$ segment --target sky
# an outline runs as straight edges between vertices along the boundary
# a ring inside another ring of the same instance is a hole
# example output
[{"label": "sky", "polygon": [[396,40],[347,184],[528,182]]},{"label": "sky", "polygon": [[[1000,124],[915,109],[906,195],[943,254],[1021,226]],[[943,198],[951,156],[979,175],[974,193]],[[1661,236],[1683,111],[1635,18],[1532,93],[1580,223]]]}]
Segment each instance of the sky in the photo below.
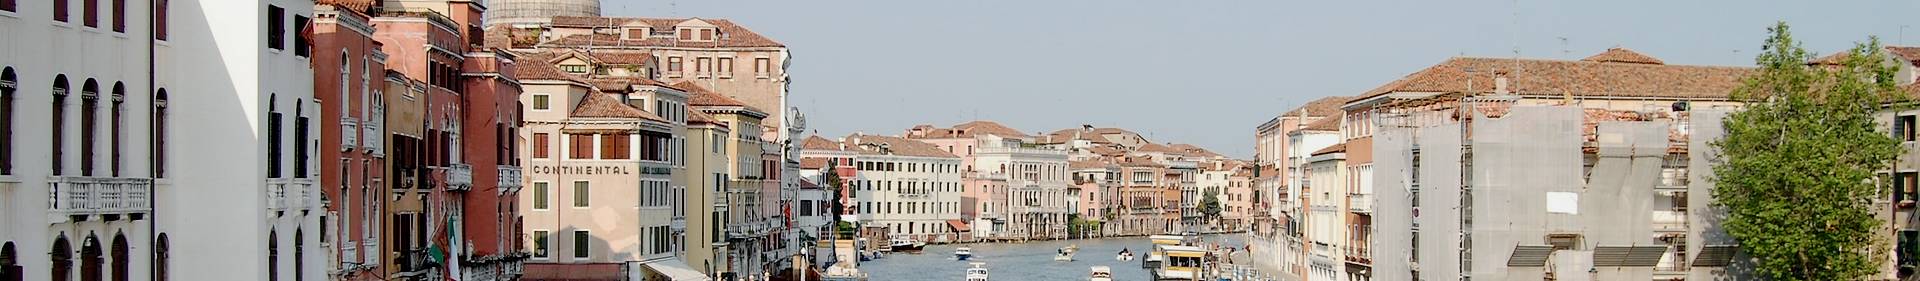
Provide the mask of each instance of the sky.
[{"label": "sky", "polygon": [[1673,1],[1669,0],[1543,1],[1262,1],[987,0],[947,1],[739,0],[669,1],[602,0],[602,13],[609,16],[724,18],[786,44],[792,53],[789,103],[808,116],[808,130],[830,138],[853,133],[896,135],[919,123],[944,127],[973,120],[992,120],[1031,133],[1089,125],[1131,129],[1156,142],[1192,143],[1237,158],[1252,159],[1254,127],[1305,102],[1328,96],[1352,96],[1455,56],[1579,59],[1615,47],[1627,47],[1673,64],[1749,66],[1773,23],[1785,20],[1805,47],[1822,55],[1842,51],[1875,35],[1887,44],[1920,44],[1920,1]]}]

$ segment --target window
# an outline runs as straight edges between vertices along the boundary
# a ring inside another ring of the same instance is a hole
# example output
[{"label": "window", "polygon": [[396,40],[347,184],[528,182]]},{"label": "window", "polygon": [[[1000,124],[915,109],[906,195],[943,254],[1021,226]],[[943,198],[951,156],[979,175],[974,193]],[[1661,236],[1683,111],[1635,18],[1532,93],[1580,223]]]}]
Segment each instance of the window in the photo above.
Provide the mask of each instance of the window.
[{"label": "window", "polygon": [[301,15],[295,15],[293,28],[300,34],[294,41],[295,56],[308,57],[311,55],[311,49],[312,45],[310,41],[310,34],[307,34],[308,30],[309,18]]},{"label": "window", "polygon": [[714,39],[714,29],[700,29],[700,40],[705,41],[710,41]]},{"label": "window", "polygon": [[533,158],[538,159],[544,159],[550,157],[550,146],[549,142],[550,136],[546,133],[535,133],[533,136],[533,149],[531,153]]},{"label": "window", "polygon": [[644,40],[648,34],[647,29],[643,28],[626,28],[625,31],[624,38],[627,40]]},{"label": "window", "polygon": [[[0,11],[17,12],[17,5],[16,0],[0,0]],[[8,272],[13,272],[12,270]]]},{"label": "window", "polygon": [[668,57],[668,70],[670,75],[677,76],[683,71],[683,58],[676,56]]},{"label": "window", "polygon": [[712,66],[713,58],[705,57],[701,57],[696,59],[696,73],[697,73],[703,76],[707,75],[713,70]]},{"label": "window", "polygon": [[167,273],[169,261],[169,252],[170,244],[167,234],[162,233],[157,236],[154,243],[153,250],[154,251],[152,264],[153,270],[153,281],[166,281],[169,274]]},{"label": "window", "polygon": [[564,72],[576,74],[584,74],[588,72],[588,65],[568,64],[570,65],[561,65],[559,66]]},{"label": "window", "polygon": [[569,159],[593,159],[593,145],[592,134],[570,134]]},{"label": "window", "polygon": [[715,69],[720,77],[732,77],[733,67],[733,58],[727,57],[722,57],[717,59],[717,64]]},{"label": "window", "polygon": [[278,280],[278,246],[277,233],[271,229],[268,237],[267,260],[269,264],[268,273],[268,280]]},{"label": "window", "polygon": [[87,27],[92,27],[97,28],[99,20],[98,7],[98,0],[83,0],[83,25]]},{"label": "window", "polygon": [[[168,16],[169,12],[168,5],[169,0],[155,0],[154,4],[155,14],[153,31],[155,39],[160,40],[168,40]],[[12,0],[0,0],[1,1],[14,1]]]},{"label": "window", "polygon": [[1916,116],[1912,115],[1902,115],[1897,117],[1896,117],[1893,130],[1895,138],[1902,141],[1916,141]]},{"label": "window", "polygon": [[52,152],[51,162],[52,166],[52,175],[62,175],[63,171],[64,145],[64,125],[65,99],[69,90],[66,78],[63,74],[56,76],[53,87],[53,104],[51,125],[53,129],[51,134]]},{"label": "window", "polygon": [[84,82],[81,97],[82,101],[81,116],[81,171],[82,176],[93,176],[96,140],[96,123],[98,107],[98,99],[99,87],[96,81],[90,78]]},{"label": "window", "polygon": [[296,119],[294,131],[294,145],[296,158],[294,164],[294,178],[305,178],[309,175],[307,171],[310,153],[308,148],[309,140],[309,122],[310,118],[304,115],[303,111],[307,102],[300,100],[296,100],[295,106],[296,112]]},{"label": "window", "polygon": [[295,256],[293,256],[294,272],[295,273],[294,278],[295,281],[300,281],[304,280],[304,239],[303,230],[297,228],[294,237],[293,236],[294,244]]},{"label": "window", "polygon": [[267,168],[268,178],[280,178],[281,158],[282,143],[281,139],[282,131],[281,113],[278,112],[276,104],[277,98],[270,96],[269,102],[268,127],[268,159]]},{"label": "window", "polygon": [[584,230],[578,230],[574,232],[574,258],[588,258],[590,255],[589,242],[590,236],[588,231]]},{"label": "window", "polygon": [[630,159],[630,147],[631,135],[623,133],[611,133],[600,135],[600,159],[606,159],[619,160]]},{"label": "window", "polygon": [[111,0],[111,9],[113,16],[111,23],[113,31],[124,33],[126,28],[126,0]]},{"label": "window", "polygon": [[69,19],[69,9],[70,3],[66,0],[53,0],[53,17],[55,21],[62,22],[67,22]]},{"label": "window", "polygon": [[1905,172],[1905,173],[1895,173],[1894,187],[1895,201],[1896,203],[1915,200],[1916,194],[1916,186],[1920,184],[1920,173]]},{"label": "window", "polygon": [[546,94],[534,94],[532,97],[532,106],[534,110],[540,111],[549,110],[550,108],[549,102],[550,96]]},{"label": "window", "polygon": [[549,207],[549,182],[533,182],[532,196],[533,200],[532,204],[534,210],[547,210]]},{"label": "window", "polygon": [[1554,250],[1579,250],[1583,249],[1582,238],[1580,234],[1553,234],[1546,236],[1547,244],[1551,245]]},{"label": "window", "polygon": [[549,242],[548,244],[549,231],[543,230],[537,230],[533,232],[533,238],[532,236],[534,247],[532,253],[533,258],[545,258],[549,257]]},{"label": "window", "polygon": [[49,257],[52,265],[50,270],[51,280],[71,280],[72,262],[71,264],[72,252],[67,237],[63,236],[57,236],[52,245]]},{"label": "window", "polygon": [[573,207],[590,207],[590,183],[587,181],[574,181],[573,198]]},{"label": "window", "polygon": [[266,18],[268,27],[266,30],[268,33],[266,37],[268,41],[267,44],[270,49],[279,50],[283,50],[285,42],[284,37],[285,30],[284,15],[284,9],[274,5],[269,5],[268,10],[268,17]]},{"label": "window", "polygon": [[[12,159],[14,143],[13,133],[14,113],[13,99],[18,85],[15,72],[10,66],[0,71],[0,175],[12,175],[13,163]],[[0,0],[5,2],[0,7],[7,7],[11,12],[12,0]]]},{"label": "window", "polygon": [[151,151],[153,156],[151,160],[152,175],[156,178],[164,178],[166,169],[166,161],[167,103],[168,96],[166,89],[159,89],[156,94],[153,106],[152,119],[153,123],[151,133],[154,146]]},{"label": "window", "polygon": [[678,34],[679,40],[692,40],[693,34],[691,29],[686,29],[682,28],[684,29],[679,29]]},{"label": "window", "polygon": [[[122,170],[122,154],[123,148],[121,143],[123,134],[122,127],[125,95],[123,83],[116,82],[112,89],[111,103],[110,136],[110,175],[114,177],[120,177]],[[114,0],[117,2],[123,0]]]},{"label": "window", "polygon": [[760,57],[762,58],[755,58],[755,72],[758,77],[764,78],[769,76],[770,69],[771,67],[770,62],[770,58]]}]

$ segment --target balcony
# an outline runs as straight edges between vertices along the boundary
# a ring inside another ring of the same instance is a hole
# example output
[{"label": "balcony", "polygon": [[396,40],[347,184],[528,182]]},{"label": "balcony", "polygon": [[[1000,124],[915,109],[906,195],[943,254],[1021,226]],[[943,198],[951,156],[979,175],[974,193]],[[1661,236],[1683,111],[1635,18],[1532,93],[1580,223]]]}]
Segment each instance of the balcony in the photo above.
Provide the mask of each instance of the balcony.
[{"label": "balcony", "polygon": [[290,179],[280,178],[278,179],[268,179],[267,183],[268,189],[267,207],[269,211],[305,210],[311,206],[318,206],[316,192],[313,187],[313,179]]},{"label": "balcony", "polygon": [[522,167],[501,165],[497,166],[498,174],[498,184],[503,190],[510,189],[519,189],[523,184],[523,173]]},{"label": "balcony", "polygon": [[362,137],[366,138],[362,146],[368,153],[377,157],[385,157],[384,142],[384,131],[380,123],[373,120],[366,120],[361,127],[362,129]]},{"label": "balcony", "polygon": [[354,118],[350,117],[341,117],[340,121],[342,141],[341,144],[341,151],[351,151],[357,147],[358,145],[359,122]]},{"label": "balcony", "polygon": [[446,180],[445,184],[448,191],[465,191],[471,189],[473,181],[472,172],[472,168],[470,164],[459,163],[444,168]]},{"label": "balcony", "polygon": [[152,208],[149,201],[153,193],[153,180],[144,178],[70,177],[52,177],[49,181],[49,195],[52,208],[50,213],[64,217],[94,215],[142,213],[151,212]]},{"label": "balcony", "polygon": [[1372,204],[1373,202],[1370,194],[1349,194],[1348,199],[1349,211],[1354,213],[1369,214],[1373,211]]}]

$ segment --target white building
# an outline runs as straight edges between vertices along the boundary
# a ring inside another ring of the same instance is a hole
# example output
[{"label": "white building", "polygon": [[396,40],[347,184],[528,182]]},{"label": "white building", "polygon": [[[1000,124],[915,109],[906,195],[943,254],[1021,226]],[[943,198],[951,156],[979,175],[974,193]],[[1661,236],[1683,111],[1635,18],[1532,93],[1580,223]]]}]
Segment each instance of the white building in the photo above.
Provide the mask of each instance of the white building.
[{"label": "white building", "polygon": [[307,118],[317,114],[311,91],[310,46],[297,40],[297,28],[312,16],[312,2],[276,0],[215,5],[184,1],[154,3],[140,0],[101,1],[5,1],[0,8],[0,88],[0,226],[0,261],[22,280],[85,278],[151,280],[158,275],[170,280],[291,280],[296,274],[310,280],[323,280],[318,192],[311,185],[318,171],[312,161],[316,134]]},{"label": "white building", "polygon": [[998,146],[978,147],[972,157],[975,170],[989,177],[1006,179],[1006,192],[1002,195],[1006,198],[994,198],[993,202],[1006,202],[1005,233],[995,234],[1003,238],[1033,238],[1054,239],[1065,238],[1070,214],[1075,212],[1071,207],[1079,198],[1068,193],[1070,182],[1066,150],[1018,147],[1017,142],[1011,145],[998,142]]},{"label": "white building", "polygon": [[894,235],[909,235],[928,242],[949,241],[958,238],[954,226],[960,223],[960,200],[962,189],[960,182],[961,159],[931,144],[897,137],[865,135],[852,135],[844,140],[849,150],[857,150],[861,154],[856,163],[857,177],[853,182],[855,200],[859,209],[857,219],[865,225],[888,227]]}]

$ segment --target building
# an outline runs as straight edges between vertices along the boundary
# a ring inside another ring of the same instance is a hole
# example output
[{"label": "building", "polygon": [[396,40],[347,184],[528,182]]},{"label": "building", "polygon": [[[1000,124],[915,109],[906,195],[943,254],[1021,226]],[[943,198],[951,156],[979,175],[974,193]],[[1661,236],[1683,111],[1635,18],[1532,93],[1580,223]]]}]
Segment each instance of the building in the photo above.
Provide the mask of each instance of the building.
[{"label": "building", "polygon": [[928,242],[945,242],[957,240],[958,236],[961,184],[960,179],[961,159],[931,144],[898,137],[866,135],[851,135],[842,140],[848,149],[860,152],[855,165],[860,172],[854,181],[855,197],[860,210],[856,216],[862,224],[886,227],[892,235],[909,237]]},{"label": "building", "polygon": [[[682,260],[705,275],[717,279],[720,273],[727,272],[726,255],[729,251],[725,227],[729,205],[726,199],[729,168],[733,163],[727,155],[728,148],[734,142],[728,137],[733,134],[729,125],[704,112],[694,110],[688,112],[687,130],[684,138],[688,150],[685,171],[677,176],[687,188],[683,205],[686,224],[680,256]],[[695,90],[691,94],[696,96],[704,94]]]},{"label": "building", "polygon": [[995,146],[976,147],[973,156],[976,175],[981,178],[1004,179],[1004,193],[997,188],[989,201],[1004,205],[1004,219],[994,222],[996,230],[995,238],[1024,239],[1067,239],[1067,225],[1071,216],[1076,213],[1070,206],[1079,199],[1069,193],[1070,179],[1066,152],[1062,150],[1042,148],[1028,148],[1015,143],[995,143]]},{"label": "building", "polygon": [[763,277],[777,271],[778,257],[788,256],[769,254],[774,245],[772,237],[777,234],[776,223],[780,222],[776,207],[778,195],[767,189],[778,187],[776,162],[778,158],[766,158],[769,142],[766,138],[769,128],[762,124],[768,113],[693,83],[679,84],[695,93],[687,100],[692,109],[710,115],[718,122],[731,128],[725,149],[731,164],[726,171],[727,181],[724,201],[729,203],[724,221],[727,238],[727,271],[721,273],[722,279]]},{"label": "building", "polygon": [[484,19],[490,25],[504,25],[536,27],[541,25],[550,23],[553,17],[592,17],[601,15],[601,1],[597,0],[495,0],[488,3],[491,8]]},{"label": "building", "polygon": [[1302,205],[1302,228],[1301,241],[1307,244],[1302,247],[1309,255],[1302,261],[1307,269],[1304,280],[1319,281],[1348,280],[1344,249],[1348,248],[1347,209],[1341,208],[1348,200],[1346,189],[1350,187],[1346,145],[1336,144],[1313,152],[1302,162],[1304,169],[1301,187]]},{"label": "building", "polygon": [[1219,202],[1220,214],[1208,221],[1217,231],[1235,232],[1246,231],[1251,224],[1254,194],[1251,184],[1251,167],[1245,162],[1234,160],[1210,160],[1201,163],[1200,176],[1196,181],[1204,203],[1204,197],[1212,194]]},{"label": "building", "polygon": [[309,122],[319,114],[313,100],[311,45],[288,26],[305,25],[313,16],[312,1],[260,1],[237,5],[208,5],[146,1],[9,1],[0,6],[0,29],[8,38],[0,47],[0,130],[0,222],[10,227],[0,231],[0,268],[7,268],[4,277],[20,280],[150,280],[247,280],[325,278],[322,222],[325,215],[314,181],[320,173],[312,161],[319,136]]},{"label": "building", "polygon": [[1119,219],[1118,214],[1122,212],[1120,194],[1120,167],[1100,160],[1069,161],[1069,170],[1074,181],[1070,188],[1077,190],[1076,194],[1078,198],[1077,211],[1083,220],[1095,222],[1099,227],[1098,231],[1085,235],[1090,236],[1105,236],[1120,235],[1118,224],[1108,227],[1108,223]]},{"label": "building", "polygon": [[314,48],[322,51],[314,53],[314,90],[319,107],[318,120],[337,121],[319,123],[318,165],[321,172],[319,186],[326,199],[326,230],[322,240],[328,254],[327,267],[338,273],[332,273],[342,280],[377,280],[386,273],[383,253],[387,252],[381,241],[387,216],[382,205],[393,191],[387,176],[386,126],[384,91],[387,77],[386,56],[379,42],[374,40],[369,5],[352,1],[320,1],[314,8]]},{"label": "building", "polygon": [[1448,60],[1368,92],[1344,105],[1347,120],[1342,128],[1350,167],[1360,158],[1352,148],[1369,142],[1371,158],[1373,194],[1370,271],[1349,278],[1390,280],[1425,279],[1530,280],[1553,276],[1589,276],[1597,280],[1648,280],[1732,278],[1726,267],[1737,249],[1712,220],[1714,208],[1686,208],[1710,205],[1710,192],[1709,143],[1720,134],[1719,119],[1739,104],[1726,97],[1749,72],[1749,68],[1671,65],[1630,50],[1616,48],[1579,61],[1461,57]]}]

